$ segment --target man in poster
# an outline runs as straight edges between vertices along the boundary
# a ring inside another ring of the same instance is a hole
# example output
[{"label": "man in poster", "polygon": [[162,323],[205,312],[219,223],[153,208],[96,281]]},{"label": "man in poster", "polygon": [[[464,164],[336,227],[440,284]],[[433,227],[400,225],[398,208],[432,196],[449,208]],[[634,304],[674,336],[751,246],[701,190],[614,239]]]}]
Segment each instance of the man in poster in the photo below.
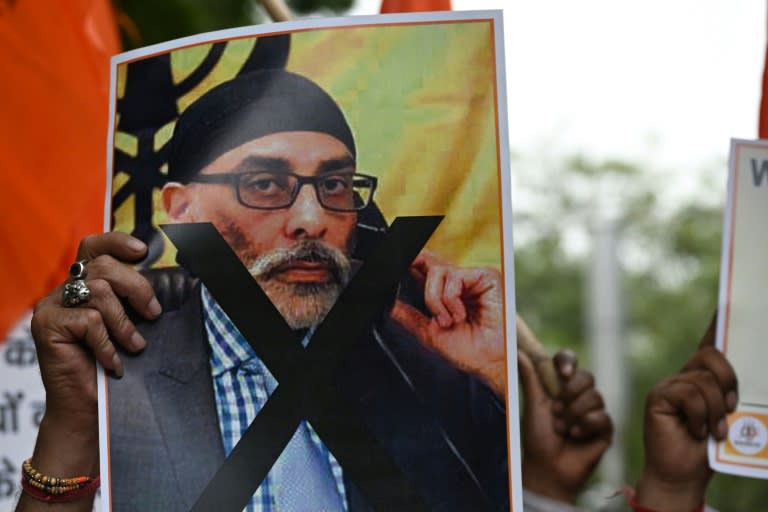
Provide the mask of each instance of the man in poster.
[{"label": "man in poster", "polygon": [[[355,143],[344,116],[330,96],[308,79],[279,69],[244,75],[214,88],[183,113],[176,126],[169,156],[169,182],[163,189],[163,203],[172,223],[212,222],[292,329],[312,329],[321,322],[350,278],[358,212],[371,205],[377,180],[355,172]],[[506,427],[503,399],[506,387],[501,285],[497,271],[453,268],[425,254],[414,262],[414,270],[423,274],[424,300],[434,318],[429,328],[433,347],[452,357],[450,365],[390,321],[370,326],[366,342],[345,356],[335,379],[340,398],[349,402],[407,478],[416,485],[431,510],[465,509],[475,491],[447,486],[450,473],[468,472],[481,486],[487,501],[502,510],[508,509]],[[150,343],[141,357],[125,360],[125,378],[109,385],[111,455],[113,504],[130,509],[189,508],[278,384],[205,286],[191,290],[177,312],[168,313],[142,334]],[[304,421],[251,500],[251,508],[267,502],[282,509],[303,501],[320,510],[361,509],[366,500],[309,424]],[[401,303],[393,313],[412,325],[427,318]],[[418,411],[425,403],[436,410],[434,421]],[[294,486],[300,466],[318,468],[303,471],[302,484]],[[446,435],[460,457],[442,446]],[[141,492],[150,482],[157,486],[157,492]],[[156,462],[136,467],[136,459]]]}]

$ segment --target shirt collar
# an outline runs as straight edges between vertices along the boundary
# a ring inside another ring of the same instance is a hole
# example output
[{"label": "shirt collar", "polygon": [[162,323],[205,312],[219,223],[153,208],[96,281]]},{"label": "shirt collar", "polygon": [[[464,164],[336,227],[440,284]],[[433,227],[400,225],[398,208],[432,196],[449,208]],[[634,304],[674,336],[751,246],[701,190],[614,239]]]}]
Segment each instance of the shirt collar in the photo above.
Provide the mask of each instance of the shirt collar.
[{"label": "shirt collar", "polygon": [[[201,285],[201,292],[203,307],[204,322],[208,335],[211,348],[211,368],[213,377],[246,364],[250,366],[252,370],[260,369],[266,372],[266,368],[263,364],[250,344],[240,332],[223,309],[219,305],[204,285]],[[306,347],[315,331],[317,326],[312,326],[306,333],[301,344]]]},{"label": "shirt collar", "polygon": [[229,317],[210,294],[204,284],[201,288],[204,320],[211,348],[211,369],[214,377],[230,370],[235,369],[244,364],[254,362],[261,363],[257,356],[255,351],[233,323]]}]

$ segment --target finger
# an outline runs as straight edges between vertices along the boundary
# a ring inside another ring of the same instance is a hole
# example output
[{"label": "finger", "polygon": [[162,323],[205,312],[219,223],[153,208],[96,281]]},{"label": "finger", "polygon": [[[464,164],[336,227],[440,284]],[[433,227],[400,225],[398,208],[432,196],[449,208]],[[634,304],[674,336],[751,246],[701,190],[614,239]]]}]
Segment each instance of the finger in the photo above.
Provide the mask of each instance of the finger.
[{"label": "finger", "polygon": [[449,266],[449,262],[428,249],[423,249],[412,263],[409,269],[411,275],[422,287],[424,286],[428,275],[431,269],[440,266]]},{"label": "finger", "polygon": [[77,259],[91,260],[101,255],[110,255],[120,260],[133,262],[142,259],[146,253],[148,247],[140,240],[125,233],[117,232],[110,232],[102,234],[86,236],[80,243],[77,255]]},{"label": "finger", "polygon": [[582,417],[596,410],[604,409],[604,402],[601,394],[594,388],[590,388],[578,396],[572,401],[566,404],[559,415],[569,424],[576,424],[580,422]]},{"label": "finger", "polygon": [[595,384],[593,374],[582,369],[577,369],[569,380],[563,383],[559,397],[558,397],[566,406],[580,395],[589,389],[594,387]]},{"label": "finger", "polygon": [[709,431],[716,439],[720,440],[724,439],[727,433],[726,410],[725,398],[719,388],[716,378],[708,371],[699,370],[689,372],[679,375],[678,380],[686,382],[696,387],[706,403],[707,423]]},{"label": "finger", "polygon": [[563,380],[568,380],[574,373],[578,365],[578,359],[573,351],[566,349],[557,352],[553,358],[558,375]]},{"label": "finger", "polygon": [[702,348],[708,346],[714,347],[716,339],[716,332],[718,315],[718,311],[715,310],[708,327],[699,343],[699,348]]},{"label": "finger", "polygon": [[419,269],[413,266],[409,267],[409,273],[415,283],[418,284],[422,292],[424,288],[426,280],[426,274]]},{"label": "finger", "polygon": [[54,325],[60,325],[67,335],[57,339],[53,338],[52,343],[75,343],[82,341],[90,350],[97,361],[105,368],[113,371],[117,377],[122,377],[124,372],[123,365],[111,340],[101,315],[97,310],[86,308],[58,308],[58,315],[60,319]]},{"label": "finger", "polygon": [[111,369],[117,377],[122,378],[124,374],[124,367],[110,338],[107,330],[102,320],[101,315],[93,310],[85,310],[87,317],[86,331],[83,336],[84,342],[92,351],[96,360],[106,368]]},{"label": "finger", "polygon": [[686,427],[689,433],[694,439],[701,440],[705,440],[708,433],[708,417],[706,401],[697,387],[690,383],[675,377],[669,384],[659,390],[659,397],[668,402],[679,417],[681,421]]},{"label": "finger", "polygon": [[583,441],[600,438],[611,441],[613,433],[613,424],[611,418],[603,408],[598,410],[594,410],[582,416],[577,424],[571,426],[569,430],[569,436],[576,440]]},{"label": "finger", "polygon": [[443,303],[442,299],[446,276],[446,269],[443,267],[432,267],[427,275],[424,294],[424,301],[428,309],[436,319],[439,326],[443,328],[451,327],[452,321],[450,313]]},{"label": "finger", "polygon": [[458,272],[449,273],[446,276],[445,286],[443,292],[442,302],[449,312],[454,323],[459,323],[464,321],[468,315],[462,298],[462,292],[464,287],[463,280]]},{"label": "finger", "polygon": [[106,280],[100,279],[88,280],[88,285],[91,291],[91,298],[85,307],[97,310],[101,315],[104,323],[113,340],[129,350],[134,352],[142,350],[146,346],[146,342],[126,313],[122,304],[113,291],[112,287]]},{"label": "finger", "polygon": [[684,366],[683,371],[699,370],[705,370],[711,373],[716,379],[721,392],[726,398],[726,403],[729,411],[734,411],[738,402],[738,384],[735,371],[722,352],[711,346],[706,346],[697,352],[697,354]]},{"label": "finger", "polygon": [[432,267],[439,266],[445,266],[449,265],[449,262],[430,250],[424,248],[414,260],[411,266],[415,269],[426,275]]},{"label": "finger", "polygon": [[110,285],[116,295],[127,300],[133,309],[146,318],[151,319],[156,317],[163,311],[149,282],[134,268],[122,263],[110,255],[101,255],[87,263],[88,275],[88,285],[94,279],[103,279]]},{"label": "finger", "polygon": [[399,300],[397,300],[390,313],[391,318],[402,326],[414,336],[420,343],[431,348],[432,344],[429,334],[429,329],[430,319],[414,307]]},{"label": "finger", "polygon": [[521,384],[524,401],[524,414],[528,415],[533,413],[533,410],[536,405],[546,402],[549,398],[539,379],[535,368],[531,360],[524,352],[518,350],[517,355],[519,379]]}]

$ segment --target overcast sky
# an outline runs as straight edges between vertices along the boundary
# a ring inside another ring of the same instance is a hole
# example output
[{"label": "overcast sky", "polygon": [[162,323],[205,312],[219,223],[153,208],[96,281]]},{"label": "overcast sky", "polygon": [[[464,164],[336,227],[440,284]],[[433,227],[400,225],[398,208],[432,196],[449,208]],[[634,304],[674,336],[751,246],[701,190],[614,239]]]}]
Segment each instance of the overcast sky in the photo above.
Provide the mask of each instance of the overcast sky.
[{"label": "overcast sky", "polygon": [[[655,165],[679,169],[685,175],[706,163],[726,158],[730,137],[756,138],[765,42],[766,6],[764,1],[660,0],[629,1],[623,0],[453,0],[454,9],[504,9],[511,149],[522,154],[549,149],[556,154],[582,153],[598,158],[618,158],[651,162]],[[372,14],[378,11],[380,0],[360,0],[352,13]]]}]

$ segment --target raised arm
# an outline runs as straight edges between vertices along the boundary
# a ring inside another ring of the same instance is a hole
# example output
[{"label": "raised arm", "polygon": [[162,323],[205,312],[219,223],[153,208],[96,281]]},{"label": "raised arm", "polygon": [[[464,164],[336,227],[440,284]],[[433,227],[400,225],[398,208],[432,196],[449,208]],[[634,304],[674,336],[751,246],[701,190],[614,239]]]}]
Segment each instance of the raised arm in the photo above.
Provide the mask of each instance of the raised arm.
[{"label": "raised arm", "polygon": [[[42,475],[68,479],[82,476],[95,479],[99,472],[97,390],[95,364],[97,360],[117,378],[123,375],[123,366],[116,350],[116,344],[133,353],[142,350],[146,343],[126,314],[124,303],[144,318],[154,319],[162,312],[150,284],[135,270],[124,263],[138,261],[145,256],[146,246],[140,241],[123,233],[110,233],[85,238],[80,245],[77,259],[85,263],[85,272],[80,268],[75,268],[90,293],[90,297],[64,306],[64,285],[58,287],[36,305],[32,321],[32,334],[35,341],[42,378],[46,393],[46,410],[40,425],[36,445],[30,461],[31,467]],[[67,512],[91,511],[94,493],[66,493],[52,502],[43,501],[50,492],[41,491],[36,499],[30,492],[24,491],[17,505],[16,512],[54,511]]]}]

